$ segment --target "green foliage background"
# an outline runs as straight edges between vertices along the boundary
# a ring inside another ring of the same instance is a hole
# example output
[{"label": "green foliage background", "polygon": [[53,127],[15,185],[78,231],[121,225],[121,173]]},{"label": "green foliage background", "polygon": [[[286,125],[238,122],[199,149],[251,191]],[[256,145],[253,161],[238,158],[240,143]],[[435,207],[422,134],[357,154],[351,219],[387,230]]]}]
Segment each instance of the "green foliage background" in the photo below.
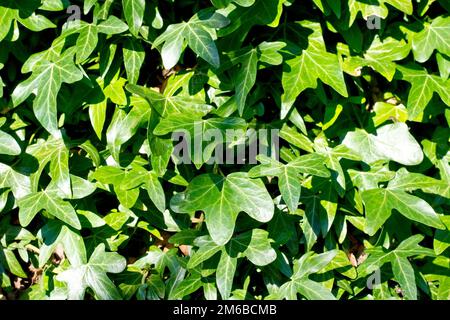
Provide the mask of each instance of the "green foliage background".
[{"label": "green foliage background", "polygon": [[[450,21],[448,0],[213,0],[209,1],[139,0],[0,0],[0,299],[450,299],[450,202],[449,131],[450,111]],[[280,129],[280,161],[260,155],[258,165],[209,165],[204,158],[194,158],[194,164],[181,164],[171,157],[174,145],[170,135],[181,128],[191,131],[195,122],[205,129]]]}]

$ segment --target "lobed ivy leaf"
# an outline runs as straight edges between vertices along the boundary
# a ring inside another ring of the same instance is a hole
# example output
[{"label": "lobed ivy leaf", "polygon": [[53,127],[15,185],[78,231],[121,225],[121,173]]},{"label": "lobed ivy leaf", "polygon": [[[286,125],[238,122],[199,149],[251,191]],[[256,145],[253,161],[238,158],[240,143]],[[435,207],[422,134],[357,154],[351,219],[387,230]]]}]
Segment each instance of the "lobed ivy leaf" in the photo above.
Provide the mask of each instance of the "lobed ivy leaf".
[{"label": "lobed ivy leaf", "polygon": [[250,179],[245,173],[239,172],[230,174],[226,177],[210,174],[200,175],[192,180],[184,193],[177,194],[171,199],[170,206],[174,211],[184,213],[192,213],[198,210],[203,210],[205,213],[206,224],[212,238],[216,244],[221,245],[226,243],[231,239],[235,226],[236,218],[240,211],[244,211],[256,220],[263,222],[269,221],[273,217],[274,206],[271,198],[260,179]]},{"label": "lobed ivy leaf", "polygon": [[87,262],[86,261],[81,265],[72,267],[58,275],[58,280],[66,283],[68,290],[68,299],[73,300],[78,300],[83,298],[85,291],[88,287],[92,289],[95,295],[99,298],[105,300],[120,299],[121,297],[119,292],[112,282],[105,273],[120,273],[126,268],[126,260],[117,253],[109,252],[105,252],[105,244],[101,244],[97,246]]},{"label": "lobed ivy leaf", "polygon": [[440,229],[445,227],[434,210],[426,201],[402,191],[388,188],[386,189],[377,188],[377,189],[366,190],[360,193],[366,208],[366,221],[364,229],[369,235],[373,235],[384,223],[390,216],[393,208],[409,219],[415,221]]},{"label": "lobed ivy leaf", "polygon": [[57,96],[62,83],[73,83],[82,79],[82,73],[73,62],[74,50],[69,50],[52,61],[46,60],[39,61],[32,66],[32,75],[25,81],[20,83],[14,90],[12,94],[12,99],[15,106],[17,106],[24,102],[26,98],[38,88],[33,104],[33,110],[36,117],[43,127],[49,132],[56,137],[61,136],[58,130],[57,115]]},{"label": "lobed ivy leaf", "polygon": [[284,93],[282,96],[281,119],[286,116],[298,95],[307,88],[316,88],[318,79],[331,86],[344,97],[348,95],[341,68],[336,55],[331,53],[327,52],[319,24],[311,21],[304,21],[297,24],[304,29],[295,30],[303,44],[307,42],[307,46],[304,50],[293,44],[290,52],[294,57],[285,61],[283,69],[283,75],[282,82]]}]

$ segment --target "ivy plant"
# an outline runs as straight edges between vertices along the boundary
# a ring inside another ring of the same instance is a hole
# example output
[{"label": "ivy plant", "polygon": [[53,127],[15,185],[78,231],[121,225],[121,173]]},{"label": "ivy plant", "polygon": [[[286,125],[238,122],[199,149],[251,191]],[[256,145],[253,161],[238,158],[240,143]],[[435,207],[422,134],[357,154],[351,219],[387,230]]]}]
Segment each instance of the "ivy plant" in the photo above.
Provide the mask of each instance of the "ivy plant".
[{"label": "ivy plant", "polygon": [[0,299],[26,299],[223,300],[340,299],[450,300],[450,10],[447,0],[181,0],[0,0]]}]

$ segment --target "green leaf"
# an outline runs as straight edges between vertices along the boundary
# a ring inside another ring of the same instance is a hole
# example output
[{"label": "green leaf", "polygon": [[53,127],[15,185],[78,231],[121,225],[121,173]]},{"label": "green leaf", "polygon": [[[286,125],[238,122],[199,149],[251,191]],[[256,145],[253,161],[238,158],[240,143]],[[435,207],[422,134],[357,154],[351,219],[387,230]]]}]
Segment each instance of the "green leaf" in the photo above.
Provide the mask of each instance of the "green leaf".
[{"label": "green leaf", "polygon": [[15,156],[19,155],[21,153],[21,149],[20,146],[14,138],[10,135],[0,130],[0,154]]},{"label": "green leaf", "polygon": [[419,62],[424,62],[429,59],[435,49],[443,54],[450,55],[450,18],[441,16],[436,18],[430,23],[425,23],[423,30],[415,34],[412,39],[412,47],[415,60]]},{"label": "green leaf", "polygon": [[279,189],[290,211],[294,212],[297,208],[300,196],[301,188],[299,173],[305,173],[323,177],[328,177],[331,175],[324,165],[325,158],[318,154],[314,153],[299,157],[285,165],[282,164],[275,160],[274,160],[258,154],[257,159],[264,163],[252,168],[248,173],[250,177],[269,176],[277,176]]},{"label": "green leaf", "polygon": [[398,122],[397,123],[385,125],[377,129],[377,135],[370,134],[360,128],[353,132],[348,133],[342,143],[356,153],[361,154],[363,161],[369,164],[381,160],[392,160],[404,165],[416,165],[421,163],[423,159],[423,153],[420,146],[410,133],[406,124]]},{"label": "green leaf", "polygon": [[153,108],[164,118],[174,115],[181,115],[188,112],[191,118],[201,118],[213,110],[213,107],[205,103],[202,100],[188,96],[165,96],[149,88],[130,84],[125,87],[128,91],[146,99]]},{"label": "green leaf", "polygon": [[352,169],[348,170],[349,175],[351,178],[353,185],[357,187],[361,191],[372,189],[376,189],[379,183],[384,181],[388,181],[394,178],[396,174],[383,167],[379,170],[363,171],[357,171]]},{"label": "green leaf", "polygon": [[98,41],[98,30],[96,25],[90,24],[83,24],[80,30],[80,34],[77,40],[76,45],[76,63],[79,64],[83,62],[90,57],[90,56],[95,49],[97,45]]},{"label": "green leaf", "polygon": [[99,1],[97,0],[87,0],[84,2],[83,11],[85,15],[89,13],[90,9]]},{"label": "green leaf", "polygon": [[395,279],[399,282],[400,286],[405,297],[409,300],[417,300],[417,289],[415,281],[414,271],[407,258],[400,257],[394,254],[394,257],[392,261],[392,267]]},{"label": "green leaf", "polygon": [[396,67],[395,61],[401,60],[408,56],[411,49],[409,45],[403,40],[399,41],[391,37],[381,40],[379,36],[376,36],[369,47],[365,52],[362,57],[350,57],[344,59],[343,68],[346,72],[354,76],[359,76],[361,73],[361,68],[364,66],[369,66],[382,75],[390,82],[393,78],[395,73]]},{"label": "green leaf", "polygon": [[389,103],[381,102],[376,102],[373,107],[375,114],[373,118],[374,125],[377,127],[387,121],[391,119],[395,119],[395,121],[402,122],[406,122],[408,119],[408,113],[406,107],[402,104],[394,105]]},{"label": "green leaf", "polygon": [[203,284],[202,281],[200,274],[194,274],[180,282],[175,288],[172,292],[170,298],[173,299],[180,299],[196,291],[201,288]]},{"label": "green leaf", "polygon": [[397,66],[397,70],[399,71],[399,79],[407,81],[411,84],[411,88],[409,91],[407,105],[409,118],[407,120],[418,121],[423,117],[422,113],[425,109],[430,101],[434,93],[437,93],[445,104],[450,105],[450,81],[437,76],[428,74],[427,71],[414,65],[412,65],[405,67],[401,66]]},{"label": "green leaf", "polygon": [[231,293],[232,285],[236,270],[237,264],[237,258],[230,257],[225,250],[223,250],[219,261],[216,273],[216,279],[217,287],[221,295],[224,300],[228,299]]},{"label": "green leaf", "polygon": [[411,191],[419,189],[423,190],[425,192],[438,194],[444,197],[450,198],[450,186],[446,181],[435,179],[419,173],[412,173],[407,171],[409,170],[402,168],[397,171],[395,177],[389,182],[388,187],[391,189],[397,189],[407,191]]},{"label": "green leaf", "polygon": [[402,191],[391,189],[372,189],[361,192],[361,196],[364,202],[366,209],[366,215],[365,232],[373,236],[379,228],[383,225],[386,220],[390,217],[392,209],[395,209],[407,218],[411,220],[415,221],[440,229],[444,227],[438,216],[434,210],[426,201]]},{"label": "green leaf", "polygon": [[241,58],[241,65],[239,70],[236,76],[235,84],[236,88],[236,97],[238,108],[239,114],[242,115],[243,114],[247,97],[255,83],[256,79],[258,57],[255,49],[251,49],[250,51]]},{"label": "green leaf", "polygon": [[38,188],[38,184],[42,173],[50,161],[49,173],[53,181],[52,182],[58,187],[59,191],[63,193],[66,198],[71,198],[72,194],[69,167],[69,151],[63,140],[52,137],[46,141],[41,141],[27,148],[26,152],[30,154],[39,161],[39,167],[37,171],[31,175],[31,183],[32,189],[36,191]]},{"label": "green leaf", "polygon": [[38,212],[44,209],[49,213],[58,219],[72,226],[77,229],[81,229],[81,225],[76,213],[72,206],[67,202],[61,199],[55,194],[45,191],[39,191],[41,192],[32,193],[18,200],[18,205],[20,209],[19,214],[19,220],[22,226],[26,227],[31,222]]},{"label": "green leaf", "polygon": [[274,207],[272,200],[260,179],[249,179],[246,173],[239,172],[230,174],[225,178],[217,175],[209,174],[200,175],[193,179],[184,193],[178,194],[173,197],[171,201],[171,208],[177,212],[192,213],[198,210],[205,211],[206,224],[212,238],[217,245],[222,245],[226,243],[231,239],[234,229],[237,216],[240,211],[244,211],[253,218],[259,221],[264,222],[270,221],[273,215]]},{"label": "green leaf", "polygon": [[119,155],[122,145],[132,138],[136,133],[140,127],[148,125],[151,110],[148,104],[144,99],[137,97],[132,97],[131,102],[133,106],[128,112],[117,107],[106,133],[108,147],[111,152],[114,159],[119,160]]},{"label": "green leaf", "polygon": [[350,0],[348,4],[350,11],[350,18],[349,25],[352,25],[358,13],[360,12],[365,20],[367,20],[369,16],[377,16],[383,19],[385,19],[388,15],[389,10],[386,4],[390,4],[397,9],[409,15],[413,13],[413,6],[410,0],[386,0],[372,1],[354,0]]},{"label": "green leaf", "polygon": [[163,63],[164,67],[169,70],[175,66],[178,62],[180,58],[182,52],[183,46],[185,39],[182,33],[184,28],[184,24],[178,23],[180,24],[173,24],[169,25],[165,31],[160,36],[156,38],[152,45],[153,48],[158,47],[163,43],[164,43],[161,49],[161,56]]},{"label": "green leaf", "polygon": [[450,58],[448,58],[448,56],[438,53],[437,52],[436,57],[440,74],[443,79],[447,79],[450,73]]},{"label": "green leaf", "polygon": [[299,293],[305,297],[310,300],[337,300],[332,293],[322,285],[318,283],[308,279],[303,279],[295,283],[296,288]]},{"label": "green leaf", "polygon": [[61,224],[53,221],[51,221],[43,227],[40,232],[43,242],[43,244],[40,249],[39,256],[39,266],[42,268],[48,261],[59,243],[63,246],[64,252],[72,266],[79,266],[86,263],[87,259],[86,255],[86,251],[82,237],[67,226]]},{"label": "green leaf", "polygon": [[27,97],[37,88],[37,92],[36,97],[33,103],[33,110],[36,117],[43,127],[53,135],[58,137],[60,134],[58,130],[57,119],[57,96],[62,83],[73,83],[82,79],[82,73],[75,65],[73,61],[74,50],[68,50],[53,61],[43,60],[36,63],[32,68],[33,73],[28,79],[20,83],[14,90],[12,94],[12,99],[15,106],[17,106],[24,102]]},{"label": "green leaf", "polygon": [[138,42],[133,40],[127,39],[124,45],[123,52],[125,68],[127,73],[128,78],[130,83],[134,84],[138,81],[141,68],[144,62],[145,56],[145,52],[142,46]]},{"label": "green leaf", "polygon": [[336,250],[332,250],[321,254],[315,254],[311,252],[304,254],[300,259],[295,262],[294,267],[292,279],[296,280],[300,280],[307,277],[312,274],[316,273],[327,266],[334,258],[338,253]]},{"label": "green leaf", "polygon": [[31,193],[31,184],[30,177],[21,173],[17,171],[13,168],[0,162],[0,188],[7,188],[11,189],[12,193],[13,193],[15,198],[18,199],[22,198],[27,195]]},{"label": "green leaf", "polygon": [[303,21],[298,25],[310,31],[306,41],[302,32],[300,37],[303,42],[307,41],[307,48],[302,50],[298,47],[294,47],[292,53],[294,57],[286,61],[283,68],[282,84],[284,92],[281,98],[282,105],[281,110],[281,118],[283,118],[288,114],[298,95],[308,88],[316,88],[318,79],[331,86],[339,93],[343,96],[347,97],[348,95],[341,68],[338,61],[338,57],[334,54],[327,52],[322,35],[320,24],[309,21]]},{"label": "green leaf", "polygon": [[450,247],[450,220],[449,216],[443,216],[442,215],[441,220],[447,228],[444,230],[436,230],[435,233],[433,242],[433,246],[434,250],[437,255],[441,255],[446,249]]},{"label": "green leaf", "polygon": [[133,35],[137,36],[141,27],[143,23],[145,8],[145,0],[122,0],[123,9],[125,17],[131,32]]},{"label": "green leaf", "polygon": [[218,68],[220,65],[220,60],[218,51],[216,46],[210,33],[203,28],[193,23],[188,22],[184,24],[184,28],[182,30],[182,34],[188,42],[190,48],[199,56],[209,63],[215,68]]},{"label": "green leaf", "polygon": [[122,33],[128,30],[128,25],[123,22],[123,21],[116,17],[111,15],[112,16],[109,16],[107,20],[103,21],[97,25],[97,31],[100,33],[104,33],[108,35],[112,35]]},{"label": "green leaf", "polygon": [[101,139],[106,117],[107,104],[107,100],[106,99],[101,102],[97,104],[90,105],[89,108],[89,115],[92,126],[98,138]]},{"label": "green leaf", "polygon": [[10,272],[19,277],[25,278],[28,276],[27,275],[21,266],[13,251],[9,249],[2,249],[4,250],[0,250],[0,262],[2,262],[2,266],[4,263],[5,265],[10,271]]},{"label": "green leaf", "polygon": [[271,241],[268,237],[269,235],[267,231],[259,229],[254,229],[250,232],[246,232],[232,239],[229,244],[230,252],[236,251],[240,252],[250,260],[254,264],[258,266],[264,266],[269,264],[273,262],[276,258],[276,254],[275,250],[271,246]]},{"label": "green leaf", "polygon": [[[227,135],[230,131],[243,139],[245,136],[245,130],[248,124],[241,118],[232,117],[224,118],[209,118],[205,120],[197,120],[191,116],[174,114],[175,115],[162,119],[152,132],[156,135],[165,135],[171,133],[182,133],[187,135],[186,141],[191,143],[188,150],[189,154],[182,157],[190,157],[185,161],[190,160],[198,167],[210,159],[216,146],[225,142]],[[203,148],[196,147],[196,143],[203,146]],[[219,138],[215,133],[220,133]]]},{"label": "green leaf", "polygon": [[207,260],[221,250],[221,247],[216,244],[209,236],[204,236],[197,239],[196,244],[199,248],[192,256],[189,260],[188,264],[188,268],[190,269],[194,268],[201,263]]},{"label": "green leaf", "polygon": [[72,267],[64,271],[57,276],[58,280],[66,283],[68,290],[68,299],[73,300],[78,300],[83,299],[86,288],[90,287],[99,299],[106,300],[120,299],[121,297],[119,292],[112,281],[108,277],[105,273],[121,273],[126,267],[126,260],[117,253],[105,252],[105,244],[100,244],[95,249],[87,263],[79,266]]},{"label": "green leaf", "polygon": [[288,127],[290,126],[284,125],[283,126],[279,133],[280,137],[288,142],[293,145],[310,153],[314,152],[313,145],[314,145],[308,137],[301,133],[299,133],[293,128]]}]

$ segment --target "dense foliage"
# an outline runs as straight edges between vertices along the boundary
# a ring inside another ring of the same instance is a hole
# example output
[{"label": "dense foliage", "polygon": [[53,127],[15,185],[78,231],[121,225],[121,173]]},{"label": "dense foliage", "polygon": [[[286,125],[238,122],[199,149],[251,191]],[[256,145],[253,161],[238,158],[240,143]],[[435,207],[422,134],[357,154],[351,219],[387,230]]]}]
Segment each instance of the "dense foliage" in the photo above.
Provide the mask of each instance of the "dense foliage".
[{"label": "dense foliage", "polygon": [[[450,6],[447,0],[72,0],[0,0],[0,299],[450,299],[450,161],[449,145],[450,99]],[[213,161],[221,147],[228,153],[253,144],[251,132],[258,132],[259,156],[220,162]],[[202,137],[211,129],[228,140],[203,139],[197,149],[190,140],[179,149],[183,136]],[[176,140],[172,137],[181,131],[185,133]]]}]

